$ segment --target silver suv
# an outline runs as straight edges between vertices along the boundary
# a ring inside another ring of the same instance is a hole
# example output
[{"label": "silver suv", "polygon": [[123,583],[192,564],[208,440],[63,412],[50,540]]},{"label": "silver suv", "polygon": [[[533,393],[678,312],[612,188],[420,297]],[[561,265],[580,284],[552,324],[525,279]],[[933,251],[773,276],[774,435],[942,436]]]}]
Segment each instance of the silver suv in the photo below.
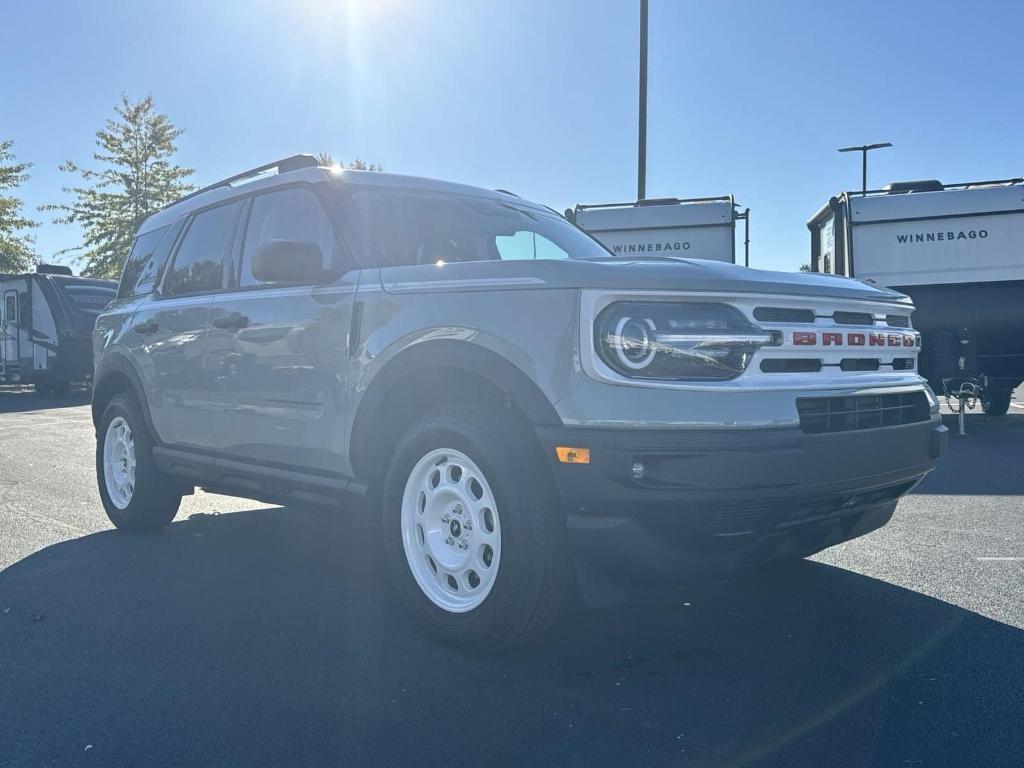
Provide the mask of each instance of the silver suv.
[{"label": "silver suv", "polygon": [[768,272],[667,256],[618,258],[558,214],[509,193],[396,175],[322,168],[309,156],[295,156],[210,186],[153,215],[140,227],[114,302],[96,322],[93,402],[99,491],[108,516],[119,529],[148,530],[166,526],[193,487],[289,505],[339,506],[380,520],[385,553],[400,596],[426,625],[448,640],[493,648],[522,642],[552,624],[580,586],[589,598],[597,591],[788,557],[802,557],[887,523],[899,499],[932,469],[946,438],[935,397],[915,370],[919,344],[907,297],[845,278]]}]

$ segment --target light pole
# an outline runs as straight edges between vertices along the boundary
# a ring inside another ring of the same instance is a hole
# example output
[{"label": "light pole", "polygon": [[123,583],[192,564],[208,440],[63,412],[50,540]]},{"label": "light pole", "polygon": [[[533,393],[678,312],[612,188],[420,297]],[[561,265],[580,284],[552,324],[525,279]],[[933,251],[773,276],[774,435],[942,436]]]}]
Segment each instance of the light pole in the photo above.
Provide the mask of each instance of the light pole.
[{"label": "light pole", "polygon": [[858,151],[862,153],[862,196],[867,192],[867,155],[869,151],[882,148],[893,147],[892,143],[887,142],[841,148],[836,151],[841,152],[851,152]]},{"label": "light pole", "polygon": [[638,144],[637,201],[645,199],[646,195],[646,161],[647,117],[647,70],[648,48],[648,0],[640,0],[640,28],[639,97]]}]

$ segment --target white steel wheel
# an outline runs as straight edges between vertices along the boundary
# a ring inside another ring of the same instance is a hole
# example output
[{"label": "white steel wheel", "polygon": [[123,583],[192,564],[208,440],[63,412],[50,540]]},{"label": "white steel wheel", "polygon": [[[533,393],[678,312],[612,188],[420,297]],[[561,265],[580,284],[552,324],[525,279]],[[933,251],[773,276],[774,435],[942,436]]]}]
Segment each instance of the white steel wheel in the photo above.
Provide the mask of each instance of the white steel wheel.
[{"label": "white steel wheel", "polygon": [[104,437],[103,454],[105,487],[110,500],[118,509],[125,510],[131,502],[135,488],[136,459],[134,438],[127,421],[122,416],[118,416],[109,423]]},{"label": "white steel wheel", "polygon": [[405,556],[415,581],[426,597],[443,610],[454,613],[465,613],[479,607],[491,592],[499,568],[501,551],[501,535],[498,510],[493,492],[483,472],[467,455],[455,449],[441,448],[428,452],[413,467],[406,482],[401,505],[401,533]]}]

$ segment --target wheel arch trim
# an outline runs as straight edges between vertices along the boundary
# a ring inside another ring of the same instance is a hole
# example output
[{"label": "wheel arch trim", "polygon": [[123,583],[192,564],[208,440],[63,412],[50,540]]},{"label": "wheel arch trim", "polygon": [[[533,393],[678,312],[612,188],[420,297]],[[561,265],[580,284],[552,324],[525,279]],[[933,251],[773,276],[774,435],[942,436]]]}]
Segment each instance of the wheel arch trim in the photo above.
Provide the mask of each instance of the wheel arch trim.
[{"label": "wheel arch trim", "polygon": [[401,382],[411,376],[430,370],[460,369],[467,371],[489,383],[512,400],[532,425],[559,426],[563,423],[553,405],[534,381],[519,367],[497,352],[475,343],[450,339],[435,339],[413,343],[399,351],[374,374],[353,416],[352,428],[349,434],[351,459],[357,477],[364,474],[362,463],[368,458],[363,450],[373,432],[373,424],[380,408],[385,406],[389,394]]},{"label": "wheel arch trim", "polygon": [[134,363],[126,352],[115,346],[107,348],[97,366],[93,378],[91,412],[94,426],[98,429],[106,405],[112,395],[107,396],[107,391],[112,381],[122,378],[127,380],[131,391],[137,398],[147,427],[155,442],[159,442],[152,420],[141,377]]}]

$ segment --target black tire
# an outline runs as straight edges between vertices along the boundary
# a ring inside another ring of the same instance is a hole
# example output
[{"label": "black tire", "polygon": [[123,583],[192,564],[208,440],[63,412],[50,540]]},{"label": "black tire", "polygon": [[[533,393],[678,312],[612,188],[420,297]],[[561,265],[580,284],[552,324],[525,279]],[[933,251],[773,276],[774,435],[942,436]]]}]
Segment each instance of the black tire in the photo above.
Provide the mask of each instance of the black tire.
[{"label": "black tire", "polygon": [[[149,432],[136,399],[128,394],[118,394],[111,399],[104,411],[97,434],[96,463],[99,493],[108,518],[118,529],[135,532],[150,531],[164,527],[170,523],[176,515],[183,494],[180,486],[162,476],[156,466],[152,455],[153,439]],[[123,509],[112,501],[108,492],[104,468],[104,445],[110,424],[119,416],[125,420],[132,434],[136,464],[134,489],[128,504]]]},{"label": "black tire", "polygon": [[[566,609],[576,581],[566,542],[565,519],[553,481],[535,440],[521,420],[511,413],[472,404],[440,407],[417,420],[398,442],[385,478],[382,499],[382,528],[387,561],[400,599],[431,633],[448,643],[483,652],[523,644],[552,626]],[[419,587],[406,559],[401,530],[401,506],[407,480],[414,467],[428,452],[440,448],[454,449],[467,455],[483,471],[495,497],[501,528],[501,560],[491,591],[480,605],[461,614],[438,607]]]},{"label": "black tire", "polygon": [[994,417],[1004,416],[1009,411],[1012,390],[1003,388],[986,390],[982,402],[984,412],[987,416]]},{"label": "black tire", "polygon": [[49,379],[44,377],[40,377],[33,380],[34,389],[36,394],[40,396],[49,396],[52,392],[52,385]]},{"label": "black tire", "polygon": [[59,378],[55,378],[50,381],[50,392],[57,397],[63,397],[69,392],[69,383],[67,380]]}]

